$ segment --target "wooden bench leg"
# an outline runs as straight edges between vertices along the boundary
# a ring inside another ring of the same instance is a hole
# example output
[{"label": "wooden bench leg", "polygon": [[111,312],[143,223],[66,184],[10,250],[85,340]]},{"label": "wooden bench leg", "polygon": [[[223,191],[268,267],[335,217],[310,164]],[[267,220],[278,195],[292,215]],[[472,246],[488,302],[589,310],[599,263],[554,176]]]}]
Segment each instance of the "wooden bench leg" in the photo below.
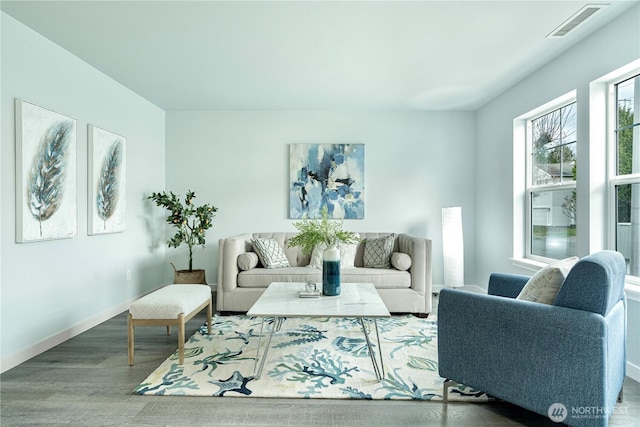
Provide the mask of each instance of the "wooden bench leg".
[{"label": "wooden bench leg", "polygon": [[179,364],[184,364],[184,360],[185,330],[185,320],[184,313],[180,313],[178,317],[178,331],[179,353]]},{"label": "wooden bench leg", "polygon": [[128,317],[128,362],[129,366],[133,365],[134,361],[134,328],[132,318],[132,316],[129,312]]},{"label": "wooden bench leg", "polygon": [[208,334],[210,335],[212,331],[211,329],[212,327],[212,301],[210,298],[209,303],[207,309],[207,320]]}]

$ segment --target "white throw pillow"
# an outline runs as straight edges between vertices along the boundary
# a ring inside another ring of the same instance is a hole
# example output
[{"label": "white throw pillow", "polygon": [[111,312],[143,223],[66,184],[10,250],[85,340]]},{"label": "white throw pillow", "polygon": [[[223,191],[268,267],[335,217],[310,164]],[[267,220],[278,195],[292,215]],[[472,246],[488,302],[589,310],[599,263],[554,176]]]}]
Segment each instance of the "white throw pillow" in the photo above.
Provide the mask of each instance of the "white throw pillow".
[{"label": "white throw pillow", "polygon": [[317,245],[313,249],[308,267],[318,269],[322,269],[323,265],[323,252],[327,247],[326,243],[321,243]]},{"label": "white throw pillow", "polygon": [[[341,269],[346,268],[354,268],[355,260],[357,245],[357,243],[352,244],[338,243],[337,247],[340,252],[340,265]],[[324,243],[319,243],[313,250],[308,267],[318,269],[322,269],[323,265],[323,252],[328,246]],[[355,237],[359,239],[359,234],[355,232]]]},{"label": "white throw pillow", "polygon": [[279,243],[275,239],[269,238],[256,238],[251,240],[253,244],[255,252],[256,252],[263,266],[268,269],[277,268],[289,267],[288,259]]},{"label": "white throw pillow", "polygon": [[[339,243],[338,248],[340,251],[340,256],[341,268],[355,268],[355,260],[357,247],[358,243],[348,244],[343,243]],[[356,233],[356,238],[360,239],[359,238],[359,234]]]},{"label": "white throw pillow", "polygon": [[577,257],[570,257],[548,265],[534,274],[528,281],[516,299],[537,302],[547,304],[553,304],[562,284],[573,266],[575,265],[579,258]]}]

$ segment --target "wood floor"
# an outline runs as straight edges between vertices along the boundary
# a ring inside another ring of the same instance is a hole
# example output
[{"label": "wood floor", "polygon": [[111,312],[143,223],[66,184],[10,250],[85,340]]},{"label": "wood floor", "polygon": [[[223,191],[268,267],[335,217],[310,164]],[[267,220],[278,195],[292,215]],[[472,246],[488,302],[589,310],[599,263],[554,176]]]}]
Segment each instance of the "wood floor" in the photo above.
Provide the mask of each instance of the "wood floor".
[{"label": "wood floor", "polygon": [[[376,426],[558,426],[547,418],[503,402],[477,403],[460,403],[384,401],[210,397],[141,396],[132,394],[132,390],[177,348],[176,333],[166,337],[165,327],[142,327],[136,329],[135,366],[127,366],[127,337],[126,312],[0,375],[0,423],[3,427],[28,425],[117,426]],[[624,402],[620,403],[610,421],[611,426],[637,426],[640,422],[640,384],[628,378],[625,382]],[[205,318],[204,313],[196,316],[187,325],[186,337],[192,335]]]}]

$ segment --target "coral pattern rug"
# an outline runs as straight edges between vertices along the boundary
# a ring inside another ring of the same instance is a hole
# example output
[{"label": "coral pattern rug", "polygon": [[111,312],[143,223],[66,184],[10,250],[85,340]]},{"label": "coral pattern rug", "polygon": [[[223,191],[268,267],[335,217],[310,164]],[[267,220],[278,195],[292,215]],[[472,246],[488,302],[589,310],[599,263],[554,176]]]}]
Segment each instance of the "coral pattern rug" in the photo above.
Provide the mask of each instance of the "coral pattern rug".
[{"label": "coral pattern rug", "polygon": [[[264,397],[283,398],[379,399],[442,400],[443,379],[438,375],[437,352],[437,322],[434,315],[421,319],[411,315],[395,316],[377,320],[386,375],[385,380],[377,381],[359,319],[345,318],[287,318],[273,337],[262,375],[258,380],[254,376],[254,366],[262,319],[244,316],[217,316],[213,318],[212,335],[207,335],[204,326],[185,343],[185,364],[179,366],[177,351],[164,362],[142,383],[133,391],[138,394],[159,395]],[[485,394],[458,386],[449,388],[449,400],[488,400]],[[372,343],[376,352],[380,350],[372,323],[370,323]],[[261,342],[261,355],[267,340],[267,331],[273,325],[265,322],[264,336]]]}]

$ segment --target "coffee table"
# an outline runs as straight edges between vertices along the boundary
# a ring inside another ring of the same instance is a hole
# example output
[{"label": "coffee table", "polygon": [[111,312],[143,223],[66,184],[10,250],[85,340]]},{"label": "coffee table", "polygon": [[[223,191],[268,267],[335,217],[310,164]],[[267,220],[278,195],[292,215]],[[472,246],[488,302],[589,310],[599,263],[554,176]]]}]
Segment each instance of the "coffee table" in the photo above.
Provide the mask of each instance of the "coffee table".
[{"label": "coffee table", "polygon": [[[321,295],[317,298],[299,298],[299,292],[305,290],[305,283],[287,282],[273,282],[266,290],[246,314],[249,316],[262,317],[262,322],[260,336],[258,343],[254,368],[254,375],[256,379],[260,378],[269,349],[274,331],[279,330],[285,317],[353,317],[359,319],[366,340],[369,353],[376,377],[379,381],[385,378],[378,328],[376,318],[391,316],[372,283],[341,283],[341,294],[337,296],[325,296]],[[263,355],[259,355],[265,320],[269,318],[274,319]],[[365,320],[374,324],[378,349],[379,366],[371,341]]]}]

